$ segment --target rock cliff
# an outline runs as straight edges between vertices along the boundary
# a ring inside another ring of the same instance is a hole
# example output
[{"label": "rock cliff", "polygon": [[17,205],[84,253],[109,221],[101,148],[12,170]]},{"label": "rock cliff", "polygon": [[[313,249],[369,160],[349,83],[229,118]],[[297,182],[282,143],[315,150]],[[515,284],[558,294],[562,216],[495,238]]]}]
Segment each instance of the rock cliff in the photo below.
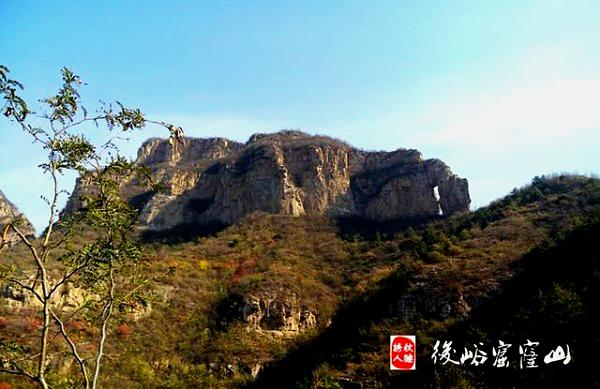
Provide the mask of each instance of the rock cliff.
[{"label": "rock cliff", "polygon": [[[336,217],[356,217],[380,221],[403,219],[427,219],[438,215],[468,210],[470,202],[467,180],[454,175],[443,161],[435,159],[424,160],[418,151],[401,149],[391,152],[369,152],[354,148],[343,142],[323,136],[313,136],[297,131],[283,131],[273,134],[256,134],[244,144],[220,138],[201,139],[186,138],[183,144],[174,149],[164,139],[150,139],[143,144],[138,152],[137,162],[149,166],[166,189],[162,194],[142,193],[131,183],[125,185],[133,203],[141,210],[140,223],[151,229],[162,230],[188,224],[230,224],[255,211],[301,215],[327,214]],[[77,198],[83,187],[81,179],[67,208],[79,207]]]},{"label": "rock cliff", "polygon": [[[22,223],[20,229],[26,237],[30,237],[35,236],[35,231],[32,226],[28,219],[18,210],[16,206],[9,201],[0,190],[0,230],[9,222],[16,219],[21,219]],[[11,242],[17,241],[18,237],[10,230],[6,238]]]},{"label": "rock cliff", "polygon": [[239,295],[231,296],[221,313],[223,323],[238,321],[244,323],[247,330],[285,336],[293,336],[297,334],[317,327],[319,314],[317,310],[304,305],[300,299],[295,294],[277,293],[273,291],[265,291],[243,296]]}]

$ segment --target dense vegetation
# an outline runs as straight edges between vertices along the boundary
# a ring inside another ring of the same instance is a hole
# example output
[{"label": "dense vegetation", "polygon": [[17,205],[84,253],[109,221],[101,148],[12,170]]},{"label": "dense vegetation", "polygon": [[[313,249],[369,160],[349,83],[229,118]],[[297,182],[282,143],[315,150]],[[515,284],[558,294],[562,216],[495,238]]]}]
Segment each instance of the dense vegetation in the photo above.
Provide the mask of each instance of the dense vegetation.
[{"label": "dense vegetation", "polygon": [[[199,229],[179,241],[159,236],[144,237],[142,271],[149,280],[146,311],[122,309],[110,331],[115,335],[107,343],[105,387],[352,387],[361,384],[367,387],[405,386],[430,387],[528,387],[534,381],[550,387],[577,378],[588,387],[599,385],[593,367],[600,360],[595,352],[600,339],[595,331],[600,323],[595,299],[600,289],[600,262],[595,243],[600,231],[600,179],[567,175],[535,178],[532,183],[477,211],[437,220],[426,224],[373,226],[367,229],[341,224],[349,221],[256,214],[233,226],[204,237]],[[518,369],[518,355],[513,355],[509,369],[434,364],[431,356],[436,340],[453,340],[459,357],[463,344],[484,343],[490,347],[500,340],[517,345],[529,339],[540,341],[540,355],[558,345],[569,344],[572,360],[567,366],[559,363],[528,370]],[[316,327],[292,334],[266,328],[256,331],[230,308],[249,296],[265,296],[273,293],[296,297],[306,309],[316,313]],[[400,374],[389,371],[388,356],[390,334],[415,334],[418,342],[417,371]],[[16,314],[5,309],[0,315],[1,338],[23,337],[36,328],[34,311]],[[63,386],[75,385],[69,378],[74,366],[54,364],[49,374]],[[87,323],[68,323],[86,336]],[[21,248],[15,246],[11,254],[17,262]]]}]

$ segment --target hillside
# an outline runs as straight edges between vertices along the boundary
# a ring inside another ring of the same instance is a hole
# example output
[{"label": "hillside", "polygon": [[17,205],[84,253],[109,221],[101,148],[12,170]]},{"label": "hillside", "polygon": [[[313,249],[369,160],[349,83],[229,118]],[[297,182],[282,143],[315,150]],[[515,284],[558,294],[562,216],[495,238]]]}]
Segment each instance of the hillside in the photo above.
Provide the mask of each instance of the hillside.
[{"label": "hillside", "polygon": [[[600,182],[594,179],[561,176],[554,178],[535,178],[532,184],[476,212],[426,226],[418,232],[403,233],[386,243],[393,242],[421,259],[410,266],[402,266],[391,276],[337,312],[332,326],[313,341],[303,345],[267,369],[255,386],[275,383],[282,386],[304,383],[314,387],[430,387],[569,387],[576,376],[580,387],[597,387],[599,382],[593,366],[600,360],[595,353],[600,339],[595,332],[600,318],[596,301],[600,285],[598,274],[600,258],[595,247],[600,228]],[[415,334],[418,340],[417,371],[412,373],[391,373],[388,367],[389,334]],[[572,359],[569,365],[542,365],[537,369],[520,370],[516,347],[529,339],[539,342],[542,357],[558,345],[569,345]],[[452,356],[458,361],[466,345],[472,352],[474,344],[483,343],[490,359],[485,366],[459,366],[434,364],[431,358],[436,340],[442,342],[452,340],[457,353]],[[491,346],[498,347],[499,339],[514,346],[509,368],[491,367]]]},{"label": "hillside", "polygon": [[[351,224],[352,220],[313,216],[254,214],[214,235],[203,236],[202,228],[189,232],[189,237],[155,236],[143,244],[144,256],[140,271],[150,280],[145,307],[141,309],[123,308],[110,331],[104,380],[105,387],[361,387],[385,387],[393,385],[482,387],[492,382],[505,387],[526,387],[529,382],[561,383],[576,375],[592,386],[598,384],[592,367],[599,359],[593,354],[599,339],[592,329],[597,328],[598,254],[593,250],[600,227],[600,180],[576,176],[538,177],[529,185],[481,209],[422,224],[391,223]],[[554,365],[524,372],[513,365],[508,369],[433,364],[430,358],[435,340],[453,340],[460,354],[461,342],[495,344],[499,339],[516,345],[528,339],[537,339],[544,348],[567,343],[571,346],[572,360],[568,366]],[[390,334],[416,334],[418,341],[418,369],[410,374],[392,374],[387,365]],[[25,339],[37,329],[34,310],[4,304],[0,318],[3,342],[15,337]],[[70,387],[73,366],[57,365],[52,370],[54,381]],[[79,331],[81,339],[94,335],[83,321],[68,324]],[[23,248],[13,247],[13,257]]]},{"label": "hillside", "polygon": [[[173,387],[306,386],[311,387],[384,387],[394,384],[416,384],[420,387],[485,385],[490,382],[504,382],[506,386],[524,387],[531,380],[558,382],[576,375],[594,384],[591,364],[599,359],[592,354],[599,337],[591,331],[597,323],[597,307],[592,301],[598,293],[598,254],[593,251],[600,212],[600,180],[582,177],[562,176],[535,179],[532,184],[482,209],[425,224],[386,226],[383,234],[361,235],[361,229],[339,224],[349,222],[325,217],[254,214],[213,236],[204,236],[176,243],[171,239],[144,242],[143,272],[152,279],[151,308],[143,315],[121,312],[108,347],[106,386]],[[546,346],[569,343],[573,357],[572,363],[525,373],[513,367],[505,371],[465,366],[434,366],[430,358],[435,339],[491,344],[499,339],[516,344],[533,337]],[[391,374],[387,363],[389,334],[417,334],[419,368],[412,374]],[[29,327],[18,323],[15,315],[5,311],[2,317],[3,337]],[[56,374],[66,374],[63,366]]]}]

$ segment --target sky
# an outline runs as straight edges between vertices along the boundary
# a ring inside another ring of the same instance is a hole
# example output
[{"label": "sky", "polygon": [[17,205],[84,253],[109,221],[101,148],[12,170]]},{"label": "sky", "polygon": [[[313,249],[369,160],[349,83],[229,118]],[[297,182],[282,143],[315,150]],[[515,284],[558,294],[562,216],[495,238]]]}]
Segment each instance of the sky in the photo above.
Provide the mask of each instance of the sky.
[{"label": "sky", "polygon": [[[369,150],[419,149],[426,158],[438,158],[447,163],[456,174],[469,180],[473,210],[529,182],[533,176],[558,172],[600,174],[600,1],[457,1],[167,1],[0,1],[0,60],[26,88],[23,95],[33,102],[52,94],[60,85],[60,68],[67,65],[86,81],[82,95],[88,108],[98,107],[98,101],[119,101],[139,108],[151,119],[169,121],[184,127],[187,136],[204,137],[219,136],[245,142],[251,134],[293,128],[343,139],[357,147]],[[50,180],[36,167],[45,157],[26,136],[2,117],[0,121],[0,189],[26,214],[40,232],[49,215],[41,196],[51,191]],[[132,158],[144,138],[166,135],[162,129],[148,128],[120,146]],[[75,177],[71,174],[61,178],[63,189],[72,190]]]}]

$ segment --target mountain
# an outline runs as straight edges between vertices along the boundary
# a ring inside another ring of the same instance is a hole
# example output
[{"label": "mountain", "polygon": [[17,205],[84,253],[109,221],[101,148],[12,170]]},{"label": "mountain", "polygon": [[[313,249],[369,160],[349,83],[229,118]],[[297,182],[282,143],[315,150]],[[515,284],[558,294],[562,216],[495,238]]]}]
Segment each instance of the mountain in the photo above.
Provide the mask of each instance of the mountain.
[{"label": "mountain", "polygon": [[[443,161],[435,159],[423,159],[419,151],[402,149],[391,152],[369,152],[356,149],[338,140],[321,136],[313,136],[297,131],[283,131],[273,134],[256,134],[244,144],[220,138],[200,139],[188,138],[173,147],[164,139],[150,139],[143,144],[138,153],[137,162],[148,166],[163,184],[166,190],[162,193],[139,192],[131,182],[128,186],[131,200],[141,210],[140,223],[149,229],[166,230],[185,225],[233,224],[254,211],[295,215],[323,215],[383,221],[390,220],[421,220],[468,210],[470,202],[467,180],[454,175]],[[80,208],[79,195],[85,189],[85,178],[79,180],[67,209]]]},{"label": "mountain", "polygon": [[[600,310],[597,301],[600,290],[600,256],[596,246],[600,230],[600,179],[568,174],[534,178],[531,183],[476,211],[469,211],[467,181],[454,176],[440,160],[422,160],[417,151],[404,150],[388,153],[358,151],[337,140],[289,131],[252,137],[245,145],[221,139],[190,139],[173,150],[165,140],[151,139],[141,147],[137,162],[147,164],[166,186],[166,193],[141,193],[131,181],[122,188],[141,212],[146,229],[163,229],[168,237],[175,226],[206,223],[230,224],[216,232],[163,241],[144,239],[146,230],[135,231],[143,253],[132,274],[144,278],[138,305],[119,305],[108,331],[102,387],[255,387],[372,388],[395,387],[569,387],[575,376],[579,387],[598,387]],[[1,344],[20,339],[33,348],[34,341],[22,335],[36,329],[37,311],[21,297],[23,291],[14,286],[0,294]],[[397,372],[389,370],[390,335],[416,335],[417,371]],[[82,344],[89,344],[99,335],[93,319],[82,314],[64,323]],[[52,382],[76,384],[76,366],[57,359],[50,367]],[[529,340],[539,343],[537,369],[521,369],[519,347]],[[493,367],[493,350],[501,341],[512,346],[507,367]],[[437,342],[453,341],[451,358],[465,363],[444,363],[433,358]],[[543,357],[558,346],[569,347],[570,363],[545,363]],[[28,271],[21,259],[27,248],[16,244],[6,251],[9,261]],[[466,351],[476,346],[486,353],[487,364],[475,366]],[[84,178],[80,179],[67,209],[83,207],[77,195],[87,190]],[[74,313],[84,300],[74,289],[63,296]],[[93,232],[82,229],[75,244],[85,244]],[[17,378],[0,377],[16,386],[25,383]]]},{"label": "mountain", "polygon": [[[155,278],[165,293],[161,293],[150,316],[136,322],[124,315],[120,319],[131,331],[113,340],[110,352],[121,357],[110,362],[111,377],[107,377],[106,385],[178,387],[314,387],[318,388],[389,387],[532,387],[537,383],[550,387],[578,377],[582,387],[598,386],[594,367],[600,360],[595,350],[600,343],[596,329],[600,322],[597,298],[600,287],[600,258],[595,248],[600,225],[600,180],[575,176],[544,177],[475,212],[464,213],[369,238],[359,235],[345,236],[339,223],[323,215],[294,217],[280,214],[253,214],[215,235],[175,244],[148,243],[145,248],[144,274]],[[453,341],[457,352],[452,357],[459,360],[465,346],[482,343],[490,360],[486,366],[434,364],[431,357],[436,340]],[[389,370],[389,336],[395,334],[417,335],[417,371],[397,373]],[[540,342],[540,369],[519,370],[518,345],[529,339]],[[493,368],[491,348],[501,340],[512,345],[509,369]],[[569,365],[542,363],[543,356],[556,345],[569,345],[573,359]]]},{"label": "mountain", "polygon": [[[0,228],[4,227],[5,224],[9,222],[16,219],[22,219],[21,230],[25,236],[30,237],[35,236],[35,231],[33,227],[29,221],[18,209],[15,205],[8,200],[2,191],[0,191]],[[9,232],[8,238],[11,242],[17,240],[18,238],[14,232],[10,231]]]},{"label": "mountain", "polygon": [[[600,317],[597,301],[600,285],[600,257],[596,248],[600,225],[600,179],[577,176],[536,177],[532,183],[474,212],[457,212],[407,227],[401,223],[380,233],[378,222],[369,224],[375,234],[346,233],[350,221],[324,215],[299,215],[255,212],[215,234],[177,242],[143,241],[138,271],[149,282],[144,315],[123,307],[117,311],[106,346],[106,374],[100,379],[103,387],[304,387],[327,388],[441,387],[566,387],[576,376],[580,387],[598,387],[597,373]],[[417,335],[417,370],[411,373],[389,371],[389,335]],[[489,359],[484,366],[433,363],[432,356],[436,341],[454,341],[454,359],[459,359],[465,346],[481,345]],[[0,324],[3,340],[20,339],[31,323],[32,312],[16,316],[13,302],[0,300]],[[539,341],[539,369],[520,370],[518,346],[527,340]],[[501,340],[512,345],[508,368],[493,368],[491,347]],[[83,318],[66,323],[82,342],[97,337],[96,328]],[[543,356],[558,345],[570,346],[571,363],[544,364]],[[52,365],[53,380],[60,383],[77,376],[75,366],[58,362]]]}]

